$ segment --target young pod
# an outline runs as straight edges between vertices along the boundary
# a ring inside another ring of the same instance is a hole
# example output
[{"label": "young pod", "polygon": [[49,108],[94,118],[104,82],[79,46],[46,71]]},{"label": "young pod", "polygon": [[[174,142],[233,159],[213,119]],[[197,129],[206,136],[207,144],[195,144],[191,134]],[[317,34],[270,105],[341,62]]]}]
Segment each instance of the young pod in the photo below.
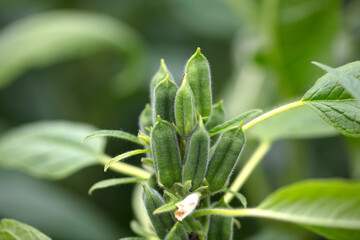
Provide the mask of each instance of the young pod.
[{"label": "young pod", "polygon": [[181,223],[177,222],[168,234],[165,239],[166,240],[188,240],[188,236],[184,229],[183,228],[180,224]]},{"label": "young pod", "polygon": [[150,91],[151,105],[153,105],[153,97],[154,91],[156,87],[161,81],[165,79],[165,77],[169,74],[170,76],[170,74],[165,63],[164,59],[161,59],[160,64],[160,66],[158,70],[153,77],[151,81]]},{"label": "young pod", "polygon": [[176,123],[177,127],[184,136],[188,135],[193,128],[195,123],[195,101],[193,93],[187,80],[187,75],[185,74],[181,85],[177,92],[175,100],[175,115]]},{"label": "young pod", "polygon": [[143,200],[147,213],[155,231],[157,235],[160,239],[164,239],[173,227],[174,223],[170,213],[165,213],[154,215],[153,212],[159,207],[165,204],[164,200],[163,199],[158,192],[151,188],[146,185],[143,185]]},{"label": "young pod", "polygon": [[[218,239],[226,240],[230,240],[232,239],[233,227],[233,218],[231,217],[227,217],[219,215],[211,215],[210,220],[210,225],[208,233],[208,240],[220,240]],[[214,207],[221,208],[228,208],[229,206],[225,203],[223,199],[220,200],[220,201],[215,204],[214,203]]]},{"label": "young pod", "polygon": [[189,141],[188,145],[188,149],[186,154],[185,163],[183,169],[183,184],[190,179],[192,184],[191,190],[195,190],[203,185],[205,175],[209,157],[210,139],[209,135],[205,129],[201,116],[199,122],[199,126],[197,129],[192,135]]},{"label": "young pod", "polygon": [[210,116],[211,112],[212,98],[211,85],[210,70],[208,62],[204,56],[200,51],[199,47],[196,52],[189,60],[185,68],[185,72],[187,76],[189,83],[194,95],[195,99],[196,110],[204,117]]},{"label": "young pod", "polygon": [[169,75],[167,75],[164,80],[159,83],[156,87],[154,91],[154,98],[153,111],[152,109],[153,115],[153,122],[157,122],[156,121],[157,116],[159,116],[163,119],[171,123],[175,122],[174,108],[174,104],[177,90],[178,89],[176,84],[171,80]]},{"label": "young pod", "polygon": [[177,142],[177,138],[174,130],[172,126],[169,122],[163,120],[159,117],[151,132],[151,146],[153,159],[155,164],[156,172],[158,179],[159,185],[162,185],[169,189],[173,187],[174,183],[181,182],[181,173],[180,154]]},{"label": "young pod", "polygon": [[206,124],[206,129],[211,129],[216,126],[223,123],[225,120],[225,111],[223,107],[223,102],[221,99],[218,103],[213,105],[210,117],[207,123]]},{"label": "young pod", "polygon": [[243,131],[241,126],[231,128],[224,132],[222,134],[213,153],[209,162],[207,171],[206,175],[206,179],[209,185],[209,191],[214,192],[221,190],[226,184],[231,174],[237,163],[241,153],[241,151],[245,143],[245,135]]},{"label": "young pod", "polygon": [[145,108],[143,110],[140,115],[139,120],[139,126],[142,132],[143,132],[149,135],[150,133],[149,129],[152,125],[153,123],[152,116],[152,112],[151,108],[149,104],[146,104]]}]

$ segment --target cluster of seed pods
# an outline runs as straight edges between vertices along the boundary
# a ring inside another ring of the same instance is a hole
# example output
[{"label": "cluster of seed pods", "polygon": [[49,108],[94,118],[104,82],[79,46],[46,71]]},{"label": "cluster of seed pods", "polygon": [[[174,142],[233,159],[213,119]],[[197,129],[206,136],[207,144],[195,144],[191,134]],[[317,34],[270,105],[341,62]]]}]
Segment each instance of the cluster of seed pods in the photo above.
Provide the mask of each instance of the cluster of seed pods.
[{"label": "cluster of seed pods", "polygon": [[[196,218],[191,215],[191,211],[197,208],[209,208],[213,206],[228,207],[223,200],[211,204],[211,196],[224,190],[238,161],[245,142],[245,137],[241,124],[224,125],[225,113],[221,101],[216,104],[212,104],[211,79],[209,65],[207,60],[198,49],[195,53],[187,62],[184,75],[179,88],[173,79],[162,59],[158,72],[152,78],[150,95],[151,103],[146,105],[139,119],[141,132],[150,137],[150,152],[148,156],[153,162],[154,175],[148,184],[144,184],[143,200],[154,231],[160,239],[232,239],[232,218],[219,216]],[[155,211],[159,208],[172,209],[179,204],[183,207],[183,211]],[[184,206],[189,202],[189,206]]]}]

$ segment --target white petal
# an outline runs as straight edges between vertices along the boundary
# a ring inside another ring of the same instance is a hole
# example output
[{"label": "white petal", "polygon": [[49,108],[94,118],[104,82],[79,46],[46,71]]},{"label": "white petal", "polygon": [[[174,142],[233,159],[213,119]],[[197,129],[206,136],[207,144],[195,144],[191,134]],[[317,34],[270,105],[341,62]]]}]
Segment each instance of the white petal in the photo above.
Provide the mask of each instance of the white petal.
[{"label": "white petal", "polygon": [[195,210],[197,205],[199,201],[200,195],[201,197],[200,193],[193,193],[189,195],[183,200],[175,205],[179,208],[177,209],[179,210],[175,211],[175,216],[177,219],[177,220],[181,221],[185,218]]}]

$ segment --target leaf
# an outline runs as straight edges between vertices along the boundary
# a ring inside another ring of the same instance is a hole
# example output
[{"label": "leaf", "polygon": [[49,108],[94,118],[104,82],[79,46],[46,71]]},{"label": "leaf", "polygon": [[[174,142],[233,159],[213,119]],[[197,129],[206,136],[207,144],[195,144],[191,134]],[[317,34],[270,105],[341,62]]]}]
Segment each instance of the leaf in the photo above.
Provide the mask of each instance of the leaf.
[{"label": "leaf", "polygon": [[314,180],[310,181],[306,181],[282,188],[269,196],[256,208],[240,209],[234,210],[218,209],[200,210],[194,213],[194,216],[217,214],[228,216],[241,217],[259,217],[295,223],[315,232],[327,238],[337,240],[347,240],[360,239],[360,183],[356,182],[341,180]]},{"label": "leaf", "polygon": [[38,177],[53,179],[59,179],[64,178],[88,166],[99,163],[99,159],[102,156],[105,142],[102,138],[81,145],[81,138],[94,131],[95,128],[86,124],[63,121],[44,121],[40,122],[27,124],[9,131],[4,134],[0,137],[0,166],[3,167],[21,170]]},{"label": "leaf", "polygon": [[86,136],[82,141],[83,143],[93,138],[100,137],[113,137],[122,139],[136,143],[140,145],[143,145],[136,136],[126,132],[119,130],[98,130]]},{"label": "leaf", "polygon": [[142,40],[131,28],[112,17],[100,14],[83,11],[53,11],[32,16],[18,20],[2,31],[0,35],[0,88],[8,84],[26,71],[33,68],[39,68],[63,61],[79,57],[87,56],[102,51],[112,51],[116,53],[121,57],[126,56],[124,59],[125,66],[123,71],[116,77],[111,90],[117,90],[119,95],[124,96],[133,92],[140,84],[144,77],[144,71],[137,71],[144,68],[144,46]]},{"label": "leaf", "polygon": [[[2,219],[0,223],[0,236],[2,240],[51,240],[50,238],[36,229],[26,224],[10,219]],[[6,236],[5,238],[2,236]]]},{"label": "leaf", "polygon": [[232,119],[214,127],[211,129],[209,131],[210,136],[213,136],[222,132],[236,124],[240,124],[238,123],[243,122],[245,123],[249,121],[256,116],[261,113],[262,113],[262,110],[258,109],[252,109],[254,110],[250,110]]},{"label": "leaf", "polygon": [[77,193],[67,190],[57,182],[43,180],[34,178],[19,172],[0,169],[0,192],[5,194],[0,194],[0,209],[1,215],[30,224],[35,227],[48,234],[54,239],[84,239],[89,240],[110,239],[114,239],[118,236],[124,236],[128,233],[124,226],[120,225],[101,209],[93,203]]},{"label": "leaf", "polygon": [[151,232],[140,224],[140,223],[134,220],[133,219],[130,223],[130,227],[133,232],[140,236],[147,237],[156,237],[155,233],[153,232]]},{"label": "leaf", "polygon": [[120,178],[103,180],[96,183],[88,190],[89,194],[93,194],[92,193],[94,190],[106,188],[123,184],[134,183],[149,180],[146,178],[139,178],[133,177],[130,177],[126,178]]},{"label": "leaf", "polygon": [[108,168],[115,163],[131,156],[132,156],[148,152],[150,152],[150,149],[137,149],[139,150],[135,150],[124,153],[117,156],[111,159],[105,164],[104,171],[107,171]]},{"label": "leaf", "polygon": [[[360,100],[360,81],[356,78],[352,76],[342,72],[338,70],[325,65],[317,62],[312,63],[316,65],[329,73],[334,77],[339,80],[339,81],[348,92],[355,98],[359,100]],[[355,71],[359,71],[356,69],[352,70]]]},{"label": "leaf", "polygon": [[178,199],[163,205],[156,209],[153,213],[154,214],[158,214],[171,211],[177,209],[176,204],[182,200],[180,199]]},{"label": "leaf", "polygon": [[246,209],[247,206],[247,202],[246,197],[242,194],[238,192],[233,191],[229,189],[224,189],[224,192],[228,192],[234,195],[241,203]]},{"label": "leaf", "polygon": [[314,113],[310,107],[306,106],[301,106],[290,110],[282,112],[272,117],[267,119],[251,128],[248,132],[248,136],[254,138],[261,140],[265,139],[270,140],[293,139],[313,138],[326,137],[334,136],[338,134],[336,130],[328,124],[315,113]]},{"label": "leaf", "polygon": [[[354,99],[345,89],[341,84],[338,78],[331,74],[327,73],[317,81],[311,89],[307,91],[302,99],[302,101],[309,105],[315,112],[331,125],[344,135],[352,137],[360,137],[360,101]],[[360,62],[356,62],[350,63],[338,68],[337,71],[355,78],[360,78]]]}]

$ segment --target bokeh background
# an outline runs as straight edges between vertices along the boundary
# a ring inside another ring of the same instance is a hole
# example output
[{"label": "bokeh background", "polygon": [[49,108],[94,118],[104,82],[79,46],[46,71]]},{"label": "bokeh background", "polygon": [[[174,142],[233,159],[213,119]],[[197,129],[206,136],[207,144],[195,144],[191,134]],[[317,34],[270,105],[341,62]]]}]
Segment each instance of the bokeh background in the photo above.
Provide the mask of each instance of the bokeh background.
[{"label": "bokeh background", "polygon": [[[2,0],[0,4],[0,135],[11,129],[28,123],[46,120],[65,120],[90,124],[100,129],[119,129],[136,134],[138,127],[138,117],[145,104],[149,102],[149,83],[163,57],[176,82],[181,82],[185,62],[199,46],[210,62],[214,100],[224,99],[229,118],[255,107],[267,110],[273,107],[299,98],[324,73],[310,62],[317,61],[334,67],[360,59],[360,2],[356,0],[174,0],[167,1],[129,0],[118,1],[114,0]],[[92,184],[102,179],[118,177],[118,173],[110,172],[104,173],[101,165],[90,166],[64,179],[52,180],[36,177],[23,171],[0,166],[0,217],[13,218],[34,226],[54,239],[65,240],[69,239],[108,240],[133,235],[128,224],[134,217],[131,206],[133,185],[129,185],[102,190],[90,196],[86,193]],[[323,138],[283,140],[277,141],[243,189],[250,206],[254,206],[277,188],[303,179],[336,177],[360,178],[360,141],[337,135]],[[250,219],[241,219],[242,228],[236,232],[236,239],[262,240],[322,239],[293,225],[276,222]],[[131,144],[110,138],[105,151],[112,156],[133,148]],[[240,163],[240,167],[256,144],[250,141]]]}]

